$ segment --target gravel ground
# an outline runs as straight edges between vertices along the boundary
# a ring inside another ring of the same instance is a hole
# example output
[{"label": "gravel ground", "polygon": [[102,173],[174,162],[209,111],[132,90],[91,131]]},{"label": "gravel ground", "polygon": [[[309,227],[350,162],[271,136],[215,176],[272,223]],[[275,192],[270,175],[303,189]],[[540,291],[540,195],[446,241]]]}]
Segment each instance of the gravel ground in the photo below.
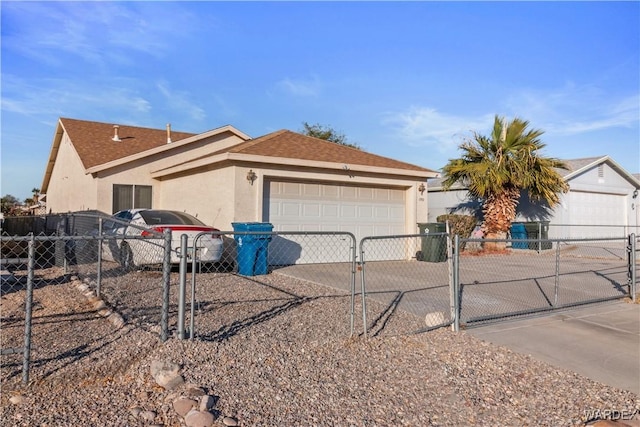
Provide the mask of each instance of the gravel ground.
[{"label": "gravel ground", "polygon": [[[171,339],[163,343],[158,339],[161,298],[159,272],[135,272],[116,281],[103,283],[103,299],[123,316],[127,324],[119,329],[99,314],[71,281],[35,288],[31,384],[21,386],[21,357],[14,355],[2,355],[0,371],[2,383],[0,418],[1,426],[67,426],[88,425],[121,426],[151,425],[181,426],[181,420],[170,407],[175,395],[156,385],[149,371],[153,360],[166,360],[181,364],[184,379],[215,396],[216,425],[222,425],[223,416],[234,416],[242,426],[584,426],[586,411],[596,409],[634,412],[640,409],[640,397],[630,392],[616,389],[476,339],[464,332],[455,333],[445,328],[410,337],[404,333],[422,327],[421,319],[399,311],[387,316],[381,333],[366,339],[359,335],[350,338],[350,298],[345,292],[273,273],[251,279],[228,274],[206,274],[198,278],[198,310],[195,323],[196,341]],[[19,347],[23,338],[24,290],[15,289],[2,295],[2,348]],[[156,412],[153,422],[144,422],[130,414],[135,406]],[[372,319],[383,318],[385,308],[371,300]],[[172,285],[171,316],[175,323],[176,287]],[[361,320],[356,315],[356,332],[362,329]],[[21,403],[10,403],[9,398],[21,396]]]}]

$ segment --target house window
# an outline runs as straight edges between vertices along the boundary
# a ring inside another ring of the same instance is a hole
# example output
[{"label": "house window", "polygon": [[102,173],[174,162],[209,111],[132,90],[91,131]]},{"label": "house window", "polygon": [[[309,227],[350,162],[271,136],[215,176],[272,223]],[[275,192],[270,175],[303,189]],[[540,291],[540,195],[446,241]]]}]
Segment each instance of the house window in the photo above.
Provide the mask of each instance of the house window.
[{"label": "house window", "polygon": [[134,185],[129,185],[113,184],[113,198],[112,209],[113,213],[123,210],[138,208],[152,208],[152,186]]}]

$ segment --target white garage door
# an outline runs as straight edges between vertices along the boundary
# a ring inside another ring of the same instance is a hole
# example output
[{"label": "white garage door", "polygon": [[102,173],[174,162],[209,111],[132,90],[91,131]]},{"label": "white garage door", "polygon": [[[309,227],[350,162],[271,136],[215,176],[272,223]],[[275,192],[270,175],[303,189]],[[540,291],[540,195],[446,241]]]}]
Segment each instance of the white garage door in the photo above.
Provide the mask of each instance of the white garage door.
[{"label": "white garage door", "polygon": [[[350,186],[344,185],[297,182],[268,181],[265,186],[264,206],[265,210],[263,218],[274,225],[274,231],[346,231],[355,234],[357,246],[363,237],[370,236],[405,234],[405,191],[401,189]],[[330,252],[326,251],[323,261],[317,258],[318,253],[314,253],[313,261],[309,259],[310,253],[297,255],[295,263],[310,262],[331,262],[336,261]],[[274,249],[270,253],[270,263],[292,264],[292,259],[272,259],[279,252]],[[312,240],[306,239],[307,244]]]},{"label": "white garage door", "polygon": [[569,194],[570,224],[581,226],[572,231],[572,236],[587,237],[605,237],[609,234],[615,232],[619,237],[621,229],[610,227],[581,227],[587,225],[624,225],[627,223],[625,197],[620,195],[588,192],[571,191]]}]

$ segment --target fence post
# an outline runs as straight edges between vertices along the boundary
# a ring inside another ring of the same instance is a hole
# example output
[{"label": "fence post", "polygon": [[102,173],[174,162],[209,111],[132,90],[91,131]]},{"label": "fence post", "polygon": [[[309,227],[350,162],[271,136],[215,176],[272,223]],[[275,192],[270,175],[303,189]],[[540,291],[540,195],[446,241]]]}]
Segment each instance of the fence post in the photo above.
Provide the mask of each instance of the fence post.
[{"label": "fence post", "polygon": [[457,233],[454,237],[453,254],[452,282],[450,285],[450,291],[452,300],[452,306],[451,308],[453,316],[453,330],[458,333],[460,326],[460,312],[461,292],[459,278],[460,252],[460,247],[459,236]]},{"label": "fence post", "polygon": [[354,332],[355,328],[355,286],[357,266],[357,244],[354,236],[350,236],[352,244],[351,247],[351,261],[352,265],[351,270],[351,295],[350,322],[350,337],[353,337]]},{"label": "fence post", "polygon": [[559,284],[560,270],[560,241],[556,241],[556,255],[555,259],[556,263],[555,268],[555,272],[554,295],[554,302],[553,306],[555,307],[557,305],[558,299]]},{"label": "fence post", "polygon": [[[62,249],[63,267],[63,271],[66,276],[68,273],[67,252],[67,241],[63,239],[62,242]],[[68,235],[69,220],[69,216],[65,216],[64,223],[64,230],[62,235],[63,237],[67,235]]]},{"label": "fence post", "polygon": [[538,240],[537,245],[537,253],[540,254],[541,250],[542,229],[542,222],[540,221],[539,220],[537,224],[538,226],[538,231],[537,236]]},{"label": "fence post", "polygon": [[360,241],[360,258],[358,267],[360,271],[361,275],[361,288],[362,310],[363,329],[363,333],[365,340],[367,337],[367,326],[366,303],[366,286],[365,282],[366,278],[365,270],[364,249],[364,242],[366,238],[365,238]]},{"label": "fence post", "polygon": [[[196,288],[196,273],[200,270],[197,266],[198,260],[197,254],[198,242],[199,238],[203,236],[203,232],[194,237],[193,246],[192,264],[191,283],[190,315],[189,332],[189,339],[192,340],[194,339],[195,322]],[[185,279],[186,277],[186,270],[185,272]]]},{"label": "fence post", "polygon": [[164,237],[164,248],[163,271],[163,297],[161,319],[161,341],[165,342],[168,338],[168,321],[169,309],[170,287],[171,261],[171,250],[172,232],[168,228],[163,231]]},{"label": "fence post", "polygon": [[636,301],[637,286],[636,267],[636,237],[635,233],[629,234],[630,258],[630,290],[632,302],[635,303]]},{"label": "fence post", "polygon": [[96,289],[96,294],[99,299],[101,296],[101,292],[102,270],[102,250],[103,238],[102,233],[103,235],[103,219],[99,217],[98,222],[98,239],[97,262],[97,266]]},{"label": "fence post", "polygon": [[182,233],[181,237],[179,275],[179,290],[178,313],[178,320],[177,333],[179,339],[185,339],[185,316],[186,294],[186,283],[187,261],[187,254],[188,236]]},{"label": "fence post", "polygon": [[34,270],[35,260],[35,235],[31,232],[31,238],[28,243],[28,269],[27,286],[25,298],[25,324],[24,341],[23,358],[22,381],[23,384],[27,384],[29,380],[30,359],[31,341],[32,313],[33,289]]}]

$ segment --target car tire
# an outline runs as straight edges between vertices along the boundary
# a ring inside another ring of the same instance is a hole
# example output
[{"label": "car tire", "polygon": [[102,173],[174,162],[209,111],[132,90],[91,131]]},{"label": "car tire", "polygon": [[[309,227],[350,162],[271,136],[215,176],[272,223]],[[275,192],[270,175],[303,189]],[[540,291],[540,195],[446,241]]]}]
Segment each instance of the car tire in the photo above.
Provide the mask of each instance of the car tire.
[{"label": "car tire", "polygon": [[134,271],[136,267],[134,262],[133,253],[130,247],[127,243],[123,243],[120,250],[120,264],[123,269],[127,272]]}]

